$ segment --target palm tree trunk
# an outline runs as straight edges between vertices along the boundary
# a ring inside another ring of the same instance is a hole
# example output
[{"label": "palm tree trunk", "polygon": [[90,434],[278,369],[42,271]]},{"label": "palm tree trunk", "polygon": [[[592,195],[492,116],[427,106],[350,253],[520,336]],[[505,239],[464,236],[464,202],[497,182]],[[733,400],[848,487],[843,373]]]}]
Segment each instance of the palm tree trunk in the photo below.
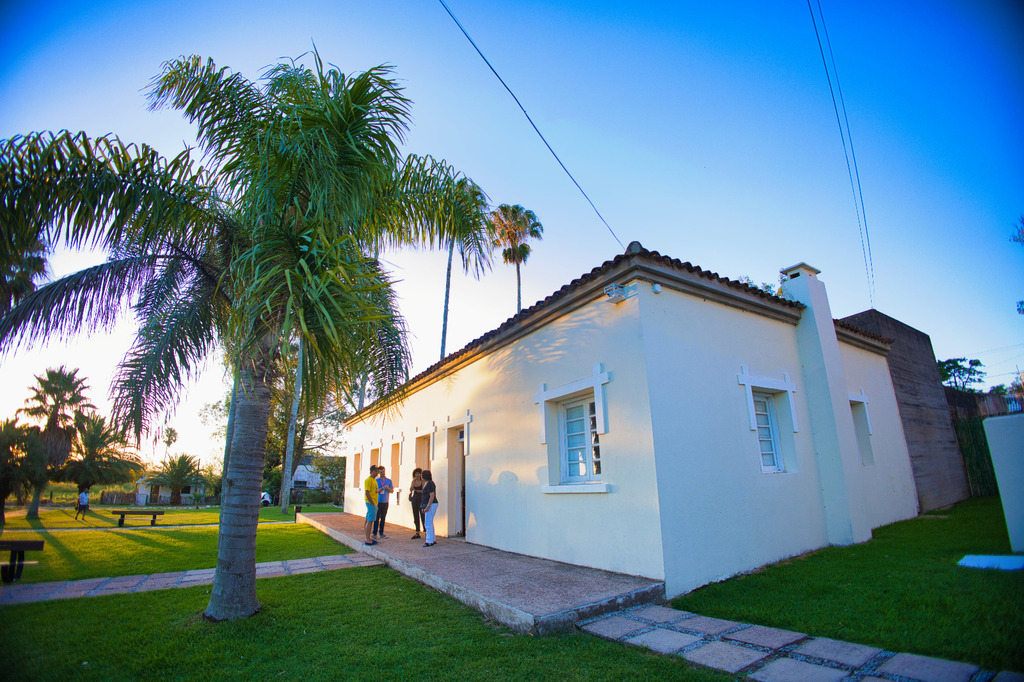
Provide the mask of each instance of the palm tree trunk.
[{"label": "palm tree trunk", "polygon": [[285,458],[282,467],[281,498],[281,514],[287,514],[289,506],[293,473],[292,460],[293,462],[297,420],[302,386],[303,343],[301,337],[298,346],[297,364],[293,402],[290,416],[286,447]]},{"label": "palm tree trunk", "polygon": [[450,286],[452,265],[454,248],[454,240],[451,240],[449,247],[445,291],[442,333],[441,342],[440,359],[443,360],[445,356],[447,323],[448,319],[449,303]]},{"label": "palm tree trunk", "polygon": [[230,463],[225,475],[222,492],[221,519],[218,540],[218,557],[211,597],[203,616],[215,621],[234,619],[255,614],[260,607],[255,588],[255,543],[260,503],[260,490],[266,451],[266,441],[271,405],[270,378],[267,374],[268,359],[254,367],[249,363],[241,364],[245,369],[240,372],[240,389],[236,395],[235,426],[232,437]]},{"label": "palm tree trunk", "polygon": [[26,519],[35,520],[39,520],[39,506],[42,492],[46,485],[45,483],[39,485],[33,486],[33,495],[26,514]]},{"label": "palm tree trunk", "polygon": [[520,268],[520,264],[517,260],[516,264],[517,286],[517,314],[521,312],[522,308],[521,303],[521,283]]},{"label": "palm tree trunk", "polygon": [[239,364],[236,362],[233,368],[233,385],[226,429],[225,446],[223,458],[222,473],[222,479],[226,477],[228,469],[231,452],[231,446],[233,438],[236,407],[236,403],[239,381]]}]

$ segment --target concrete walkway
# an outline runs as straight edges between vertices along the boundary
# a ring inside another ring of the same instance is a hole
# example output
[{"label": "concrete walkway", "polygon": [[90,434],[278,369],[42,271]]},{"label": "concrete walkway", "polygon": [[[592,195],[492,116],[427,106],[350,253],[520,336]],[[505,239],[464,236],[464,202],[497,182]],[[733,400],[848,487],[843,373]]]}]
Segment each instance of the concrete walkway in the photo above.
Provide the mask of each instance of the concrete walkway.
[{"label": "concrete walkway", "polygon": [[777,629],[706,617],[657,605],[649,605],[626,610],[588,621],[579,627],[583,631],[628,645],[644,647],[664,655],[680,656],[688,661],[734,675],[764,682],[852,682],[885,680],[891,682],[1023,682],[1024,674],[986,671],[970,664],[890,651]]},{"label": "concrete walkway", "polygon": [[[212,584],[215,568],[155,574],[40,583],[16,583],[8,585],[0,585],[0,606],[39,601],[120,594]],[[361,566],[382,565],[381,561],[362,553],[293,560],[259,563],[256,568],[256,578],[275,577]]]}]

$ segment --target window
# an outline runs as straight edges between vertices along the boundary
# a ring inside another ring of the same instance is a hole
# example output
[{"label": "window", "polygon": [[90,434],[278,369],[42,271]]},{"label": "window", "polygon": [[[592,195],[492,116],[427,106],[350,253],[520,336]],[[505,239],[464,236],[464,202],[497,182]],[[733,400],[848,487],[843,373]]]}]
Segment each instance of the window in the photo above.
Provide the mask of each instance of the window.
[{"label": "window", "polygon": [[308,481],[304,480],[297,480],[293,481],[293,488],[308,488]]},{"label": "window", "polygon": [[540,441],[547,449],[547,485],[541,485],[541,492],[548,494],[576,494],[607,493],[611,491],[611,485],[603,481],[601,437],[609,433],[606,406],[605,385],[611,382],[611,375],[599,363],[594,365],[592,375],[552,388],[542,383],[533,401],[539,406],[540,426]]},{"label": "window", "polygon": [[560,404],[561,467],[563,472],[563,480],[570,483],[578,483],[601,480],[601,466],[599,434],[595,400],[591,397]]},{"label": "window", "polygon": [[779,432],[773,397],[768,393],[753,392],[753,398],[761,465],[761,470],[766,473],[783,471],[781,453],[779,442]]},{"label": "window", "polygon": [[853,418],[855,433],[862,466],[874,466],[874,455],[871,441],[872,429],[868,412],[868,399],[862,388],[859,394],[849,394],[850,405]]}]

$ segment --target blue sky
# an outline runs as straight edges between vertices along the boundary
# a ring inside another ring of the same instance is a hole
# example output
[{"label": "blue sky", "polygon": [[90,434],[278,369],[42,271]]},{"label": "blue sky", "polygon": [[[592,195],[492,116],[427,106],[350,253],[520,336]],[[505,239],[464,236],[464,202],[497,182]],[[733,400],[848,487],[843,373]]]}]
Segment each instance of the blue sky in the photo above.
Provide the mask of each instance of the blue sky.
[{"label": "blue sky", "polygon": [[[829,90],[806,2],[691,3],[523,2],[450,0],[449,5],[518,97],[624,244],[636,239],[646,247],[728,276],[775,282],[779,269],[804,260],[822,271],[836,318],[872,307],[855,206]],[[0,4],[0,136],[60,128],[117,134],[173,154],[192,141],[192,131],[174,112],[147,112],[142,91],[165,59],[195,52],[256,79],[261,68],[283,57],[297,57],[316,44],[322,57],[347,72],[391,62],[414,104],[406,149],[445,158],[480,184],[494,203],[520,203],[536,212],[546,231],[523,271],[524,305],[538,300],[622,250],[542,145],[517,107],[436,1],[262,3],[212,1],[200,5],[182,2],[65,2]],[[990,0],[838,3],[822,0],[856,152],[872,249],[875,308],[929,334],[939,358],[965,355],[982,359],[994,383],[1008,383],[1024,358],[1024,316],[1015,314],[1015,301],[1024,298],[1024,247],[1009,240],[1024,209],[1024,15],[1021,3]],[[444,259],[440,253],[385,253],[394,270],[410,330],[416,373],[438,359]],[[128,343],[124,333],[3,357],[0,366],[5,416],[21,405],[32,374],[61,362],[83,367],[101,403],[112,367]],[[497,326],[515,312],[514,271],[499,262],[480,283],[458,276],[454,282],[449,352]],[[180,432],[202,402],[219,397],[220,369],[213,365],[173,420]],[[88,262],[87,255],[59,254],[54,268],[66,272]]]}]

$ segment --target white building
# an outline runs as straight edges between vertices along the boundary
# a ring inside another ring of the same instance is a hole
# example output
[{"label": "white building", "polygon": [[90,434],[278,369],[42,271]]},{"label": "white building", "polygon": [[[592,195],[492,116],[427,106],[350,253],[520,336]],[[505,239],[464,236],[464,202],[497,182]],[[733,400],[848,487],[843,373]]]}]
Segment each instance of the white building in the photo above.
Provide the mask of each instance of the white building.
[{"label": "white building", "polygon": [[[383,411],[373,404],[349,419],[346,512],[364,514],[361,487],[371,463],[385,463],[397,488],[407,489],[413,467],[430,468],[439,489],[438,533],[507,551],[662,580],[669,597],[771,562],[831,544],[844,545],[870,540],[872,528],[916,515],[918,502],[886,358],[888,340],[833,320],[818,271],[804,264],[785,269],[787,300],[647,250],[634,241],[627,250],[411,380],[399,410]],[[406,499],[388,520],[411,525]]]}]

